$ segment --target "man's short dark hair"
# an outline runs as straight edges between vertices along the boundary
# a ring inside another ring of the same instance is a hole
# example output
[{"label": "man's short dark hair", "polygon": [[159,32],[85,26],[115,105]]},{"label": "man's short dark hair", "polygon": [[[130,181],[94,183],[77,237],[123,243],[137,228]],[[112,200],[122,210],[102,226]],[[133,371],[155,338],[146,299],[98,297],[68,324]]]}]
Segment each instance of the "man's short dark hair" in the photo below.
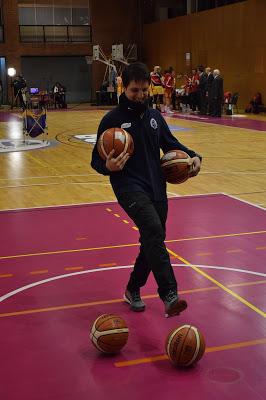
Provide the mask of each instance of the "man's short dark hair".
[{"label": "man's short dark hair", "polygon": [[123,71],[122,74],[122,78],[123,84],[125,88],[128,86],[131,81],[141,82],[148,81],[149,84],[150,82],[150,75],[149,71],[147,67],[144,63],[138,62],[134,62],[126,67]]}]

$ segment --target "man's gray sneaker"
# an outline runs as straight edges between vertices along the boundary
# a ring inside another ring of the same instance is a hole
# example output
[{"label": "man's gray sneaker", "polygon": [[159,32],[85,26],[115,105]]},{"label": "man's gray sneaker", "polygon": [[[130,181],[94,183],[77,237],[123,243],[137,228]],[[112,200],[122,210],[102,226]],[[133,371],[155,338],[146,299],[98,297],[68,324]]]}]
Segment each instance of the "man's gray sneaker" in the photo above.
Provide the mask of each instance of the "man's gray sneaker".
[{"label": "man's gray sneaker", "polygon": [[141,312],[145,310],[145,304],[142,300],[140,296],[140,292],[139,290],[131,292],[128,290],[127,289],[124,295],[124,300],[129,304],[131,309],[136,312]]},{"label": "man's gray sneaker", "polygon": [[185,300],[179,299],[176,290],[170,290],[167,294],[163,299],[163,300],[165,307],[165,315],[166,317],[170,317],[178,315],[187,308],[187,303]]}]

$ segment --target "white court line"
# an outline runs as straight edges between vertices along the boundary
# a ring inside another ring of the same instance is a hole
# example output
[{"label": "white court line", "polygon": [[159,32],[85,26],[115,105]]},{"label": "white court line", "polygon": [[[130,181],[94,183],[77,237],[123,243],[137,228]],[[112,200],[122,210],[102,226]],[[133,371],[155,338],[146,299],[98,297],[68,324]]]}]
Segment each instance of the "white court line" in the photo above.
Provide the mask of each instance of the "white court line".
[{"label": "white court line", "polygon": [[26,177],[8,178],[0,178],[0,182],[2,180],[9,180],[7,181],[15,180],[38,179],[55,178],[75,177],[80,176],[85,176],[100,175],[97,173],[89,173],[85,174],[80,174],[62,175],[54,175],[44,176]]},{"label": "white court line", "polygon": [[[116,203],[117,205],[117,200],[113,200],[111,201],[105,201],[99,202],[101,201],[96,202],[84,203],[76,203],[66,204],[47,206],[40,206],[25,208],[1,209],[0,212],[5,211],[13,211],[38,209],[55,208],[65,207],[78,206],[98,205],[100,205],[110,203]],[[214,195],[224,195],[224,193],[218,192],[216,193],[208,193],[200,194],[186,195],[182,195],[182,198],[191,197],[193,197],[206,196],[206,197]]]},{"label": "white court line", "polygon": [[10,188],[18,188],[29,187],[42,186],[61,185],[79,185],[86,184],[84,185],[110,186],[110,183],[92,182],[57,182],[53,183],[37,183],[25,185],[24,184],[20,185],[14,185],[4,186],[0,186],[1,189]]},{"label": "white court line", "polygon": [[[99,205],[112,203],[117,204],[117,200],[114,200],[110,201],[102,201],[86,203],[76,203],[66,204],[47,206],[39,206],[26,208],[1,209],[0,212],[10,211],[14,211],[33,210],[38,209],[40,210],[48,208],[54,208],[52,209],[63,207],[80,206]],[[232,198],[239,201],[264,210],[266,209],[260,206],[243,200],[236,197],[232,195],[230,195],[224,192],[214,192],[212,193],[202,193],[187,195],[180,195],[180,198],[201,197],[209,197],[217,195],[221,195]],[[177,198],[179,196],[175,194]]]},{"label": "white court line", "polygon": [[[211,266],[207,265],[202,265],[190,264],[186,266],[190,266],[189,267],[195,266],[199,268],[207,269],[211,269],[224,270],[230,271],[243,273],[250,274],[258,276],[266,277],[266,273],[259,272],[257,271],[253,271],[245,269],[241,269],[232,267]],[[184,264],[172,264],[172,266],[180,267],[181,265],[183,268]]]},{"label": "white court line", "polygon": [[239,174],[250,175],[265,175],[266,173],[266,172],[257,172],[239,171],[215,171],[203,171],[199,174],[226,174],[226,175],[230,174],[234,174],[239,175]]},{"label": "white court line", "polygon": [[[133,268],[133,265],[126,266],[117,266],[113,267],[101,268],[94,269],[82,271],[56,276],[32,283],[14,290],[0,297],[0,303],[9,298],[14,296],[19,293],[34,287],[57,280],[67,278],[74,276],[85,274],[96,272],[100,272],[112,270],[124,269],[128,269]],[[266,277],[266,274],[260,272],[243,269],[233,268],[229,267],[211,266],[191,264],[172,264],[173,266],[180,267],[191,267],[195,266],[199,268],[206,268],[224,270],[237,272],[255,275],[259,276]]]},{"label": "white court line", "polygon": [[183,196],[177,193],[167,191],[167,194],[171,194],[169,195],[176,197],[180,197]]},{"label": "white court line", "polygon": [[224,193],[220,193],[228,197],[232,198],[241,202],[252,206],[263,210],[264,212],[266,209],[266,208],[263,207],[253,203],[247,201],[239,198],[232,195],[231,195]]},{"label": "white court line", "polygon": [[99,205],[112,203],[116,203],[117,205],[117,201],[115,200],[111,201],[97,202],[83,203],[79,203],[63,204],[59,205],[43,206],[39,206],[26,208],[22,208],[4,209],[0,210],[0,214],[1,212],[12,211],[22,211],[38,210],[53,208],[53,209],[60,208],[64,208],[75,206],[80,206]]}]

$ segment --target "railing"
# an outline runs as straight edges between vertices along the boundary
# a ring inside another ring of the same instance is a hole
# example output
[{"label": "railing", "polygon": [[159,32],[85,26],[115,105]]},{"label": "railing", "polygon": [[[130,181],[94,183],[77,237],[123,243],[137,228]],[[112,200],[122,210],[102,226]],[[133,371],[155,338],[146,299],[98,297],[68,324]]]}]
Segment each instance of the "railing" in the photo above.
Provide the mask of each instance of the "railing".
[{"label": "railing", "polygon": [[20,41],[23,42],[91,42],[91,25],[20,25]]}]

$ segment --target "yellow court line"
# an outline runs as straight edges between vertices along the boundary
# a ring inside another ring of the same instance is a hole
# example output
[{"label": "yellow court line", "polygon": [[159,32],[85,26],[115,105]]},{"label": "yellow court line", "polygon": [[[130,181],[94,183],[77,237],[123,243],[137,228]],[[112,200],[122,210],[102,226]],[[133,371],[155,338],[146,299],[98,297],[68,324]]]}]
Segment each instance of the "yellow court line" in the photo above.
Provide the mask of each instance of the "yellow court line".
[{"label": "yellow court line", "polygon": [[129,221],[126,220],[122,220],[124,223],[129,224]]},{"label": "yellow court line", "polygon": [[106,208],[106,211],[111,212],[113,211],[109,208]]},{"label": "yellow court line", "polygon": [[66,267],[63,269],[67,271],[78,270],[82,270],[85,268],[81,266],[77,266],[75,267]]},{"label": "yellow court line", "polygon": [[1,274],[0,277],[1,278],[13,277],[13,274]]},{"label": "yellow court line", "polygon": [[198,253],[195,255],[202,256],[206,256],[214,254],[211,252],[207,252],[205,253]]},{"label": "yellow court line", "polygon": [[257,313],[265,318],[266,318],[266,313],[261,310],[236,293],[231,290],[212,277],[208,274],[197,267],[192,265],[185,259],[169,249],[167,249],[169,253],[173,255],[178,256],[179,260],[180,260],[187,265],[188,265],[194,270],[206,278],[237,299],[251,309]]},{"label": "yellow court line", "polygon": [[[64,250],[52,251],[33,253],[20,254],[9,256],[1,256],[0,259],[10,259],[24,257],[40,256],[45,255],[61,254],[78,252],[93,251],[111,249],[129,247],[139,246],[139,243],[132,243],[130,244],[126,244],[107,246],[87,248],[75,249]],[[187,241],[200,240],[229,237],[260,234],[266,233],[266,229],[265,231],[245,232],[234,234],[226,234],[211,236],[200,237],[182,238],[178,239],[166,240],[165,243],[170,243]]]},{"label": "yellow court line", "polygon": [[169,243],[178,242],[182,241],[199,240],[211,239],[220,238],[231,237],[248,235],[252,235],[266,233],[266,229],[261,231],[243,232],[239,233],[229,234],[213,235],[200,237],[196,237],[177,239],[167,240],[164,242]]},{"label": "yellow court line", "polygon": [[[38,309],[32,309],[13,312],[4,313],[0,314],[0,317],[6,317],[31,314],[46,312],[65,310],[70,309],[81,308],[99,305],[103,305],[124,302],[124,299],[119,298],[120,299],[102,300],[98,301],[67,305],[59,306],[49,307]],[[198,292],[214,291],[220,289],[216,286],[209,286],[211,287],[198,288],[179,291],[179,294],[200,293]],[[242,283],[228,285],[231,287],[238,286],[245,286],[250,285],[262,284],[266,283],[266,280],[260,280],[262,281],[257,281]],[[151,294],[142,296],[143,299],[150,299],[159,298],[158,294]]]},{"label": "yellow court line", "polygon": [[116,263],[107,263],[105,264],[98,264],[99,267],[110,267],[115,266],[118,264]]},{"label": "yellow court line", "polygon": [[117,216],[115,217],[120,218],[120,215],[118,214],[114,214],[114,216]]},{"label": "yellow court line", "polygon": [[256,250],[266,250],[266,246],[259,246],[261,247],[256,247]]},{"label": "yellow court line", "polygon": [[[220,346],[208,347],[206,348],[205,353],[209,353],[214,352],[229,350],[240,348],[253,346],[257,345],[266,344],[266,338],[262,338],[260,339],[256,339],[256,340],[234,343]],[[134,360],[122,361],[113,364],[117,367],[125,367],[129,366],[142,364],[155,362],[157,361],[168,360],[168,356],[165,354],[161,355],[151,357],[135,359]]]},{"label": "yellow court line", "polygon": [[109,249],[122,248],[126,247],[139,246],[139,242],[134,244],[115,245],[109,246],[96,247],[88,248],[76,249],[62,250],[46,252],[32,253],[21,254],[10,256],[1,256],[0,259],[9,259],[27,257],[38,256],[47,255],[62,254],[79,252],[92,251],[102,250]]},{"label": "yellow court line", "polygon": [[136,227],[134,226],[131,228],[138,231],[139,229]]},{"label": "yellow court line", "polygon": [[39,270],[31,271],[30,274],[33,275],[41,274],[49,272],[48,271],[48,269],[44,270]]},{"label": "yellow court line", "polygon": [[241,249],[229,249],[231,250],[226,250],[226,253],[236,253],[243,252],[243,250]]}]

